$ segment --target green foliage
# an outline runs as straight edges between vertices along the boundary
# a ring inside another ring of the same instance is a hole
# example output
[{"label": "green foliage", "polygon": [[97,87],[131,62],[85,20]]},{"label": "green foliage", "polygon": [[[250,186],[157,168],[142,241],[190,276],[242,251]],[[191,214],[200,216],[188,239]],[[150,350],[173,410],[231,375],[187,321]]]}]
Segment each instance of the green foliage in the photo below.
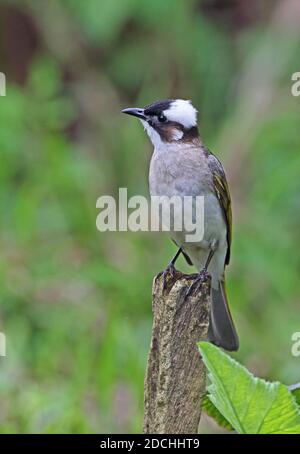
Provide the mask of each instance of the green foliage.
[{"label": "green foliage", "polygon": [[293,434],[300,433],[300,412],[292,394],[286,386],[278,382],[271,383],[253,376],[248,370],[218,348],[208,342],[200,342],[199,347],[203,360],[209,372],[210,385],[208,389],[208,396],[216,411],[204,401],[204,409],[208,409],[210,416],[214,415],[216,420],[226,427],[223,417],[228,421],[229,425],[241,434]]},{"label": "green foliage", "polygon": [[290,391],[293,395],[298,406],[300,407],[300,384],[295,384],[297,385],[293,385],[289,386],[289,389]]},{"label": "green foliage", "polygon": [[[219,426],[231,431],[234,430],[233,426],[226,419],[213,403],[209,396],[209,393],[206,393],[202,400],[201,406],[203,411],[217,422]],[[300,407],[300,384],[287,387],[292,394],[298,406]]]},{"label": "green foliage", "polygon": [[206,394],[205,394],[202,400],[201,406],[203,411],[217,422],[219,426],[231,431],[234,430],[232,426],[217,408],[213,403],[210,398],[208,393]]}]

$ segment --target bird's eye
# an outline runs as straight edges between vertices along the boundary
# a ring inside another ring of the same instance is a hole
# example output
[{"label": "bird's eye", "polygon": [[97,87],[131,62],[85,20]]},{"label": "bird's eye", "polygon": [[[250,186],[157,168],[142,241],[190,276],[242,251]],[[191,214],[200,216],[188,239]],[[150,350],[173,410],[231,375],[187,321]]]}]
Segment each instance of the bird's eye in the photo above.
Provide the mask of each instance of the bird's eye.
[{"label": "bird's eye", "polygon": [[158,121],[162,123],[166,121],[167,120],[166,116],[165,116],[162,114],[161,113],[158,117]]}]

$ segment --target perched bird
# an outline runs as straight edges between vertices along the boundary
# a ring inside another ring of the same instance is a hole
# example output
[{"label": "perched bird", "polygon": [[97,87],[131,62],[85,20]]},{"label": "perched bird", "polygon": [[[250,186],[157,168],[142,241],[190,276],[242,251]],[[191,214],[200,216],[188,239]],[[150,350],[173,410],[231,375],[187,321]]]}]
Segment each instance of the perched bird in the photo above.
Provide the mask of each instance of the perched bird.
[{"label": "perched bird", "polygon": [[153,103],[143,108],[128,108],[121,111],[126,114],[132,115],[140,119],[154,147],[154,151],[151,159],[149,175],[150,195],[155,196],[204,196],[204,236],[200,242],[185,242],[185,232],[171,231],[172,239],[180,248],[169,266],[169,270],[173,267],[178,256],[182,252],[189,263],[194,264],[199,271],[200,279],[203,273],[210,272],[212,279],[212,298],[209,333],[209,341],[230,351],[238,350],[239,342],[228,305],[225,289],[225,266],[229,263],[232,232],[232,219],[230,194],[223,167],[219,160],[205,147],[199,134],[197,126],[197,111],[189,100],[175,99],[169,99]]}]

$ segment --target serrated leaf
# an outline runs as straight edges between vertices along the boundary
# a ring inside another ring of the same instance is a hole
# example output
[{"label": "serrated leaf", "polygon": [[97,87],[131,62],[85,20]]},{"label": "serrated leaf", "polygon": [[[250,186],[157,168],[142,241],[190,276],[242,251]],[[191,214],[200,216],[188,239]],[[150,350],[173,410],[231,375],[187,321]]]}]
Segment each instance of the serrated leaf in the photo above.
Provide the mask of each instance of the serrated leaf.
[{"label": "serrated leaf", "polygon": [[[234,430],[234,429],[226,419],[219,411],[212,402],[209,397],[208,393],[206,393],[203,398],[201,406],[203,411],[209,416],[213,418],[220,426],[228,430]],[[300,406],[300,384],[294,384],[296,385],[292,385],[288,386],[289,391],[291,392],[298,406]]]},{"label": "serrated leaf", "polygon": [[211,384],[208,388],[209,398],[218,410],[238,433],[245,434],[291,434],[300,433],[300,413],[296,403],[291,393],[286,386],[278,382],[271,383],[253,376],[248,370],[218,348],[207,342],[199,342],[199,347],[203,360],[209,372]]}]

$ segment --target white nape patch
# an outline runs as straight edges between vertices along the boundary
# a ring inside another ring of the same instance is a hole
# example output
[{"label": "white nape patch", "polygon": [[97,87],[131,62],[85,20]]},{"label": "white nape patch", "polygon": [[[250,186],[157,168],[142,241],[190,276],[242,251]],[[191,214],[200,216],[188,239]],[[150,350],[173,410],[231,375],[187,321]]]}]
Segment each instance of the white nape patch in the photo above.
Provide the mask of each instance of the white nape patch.
[{"label": "white nape patch", "polygon": [[141,120],[142,123],[152,143],[156,149],[160,149],[164,147],[164,143],[161,139],[159,134],[155,131],[155,129],[150,126],[147,121]]},{"label": "white nape patch", "polygon": [[180,123],[183,126],[188,129],[194,126],[196,126],[197,122],[197,111],[192,105],[190,100],[177,99],[171,103],[170,108],[166,110],[162,113],[167,117],[168,120]]}]

